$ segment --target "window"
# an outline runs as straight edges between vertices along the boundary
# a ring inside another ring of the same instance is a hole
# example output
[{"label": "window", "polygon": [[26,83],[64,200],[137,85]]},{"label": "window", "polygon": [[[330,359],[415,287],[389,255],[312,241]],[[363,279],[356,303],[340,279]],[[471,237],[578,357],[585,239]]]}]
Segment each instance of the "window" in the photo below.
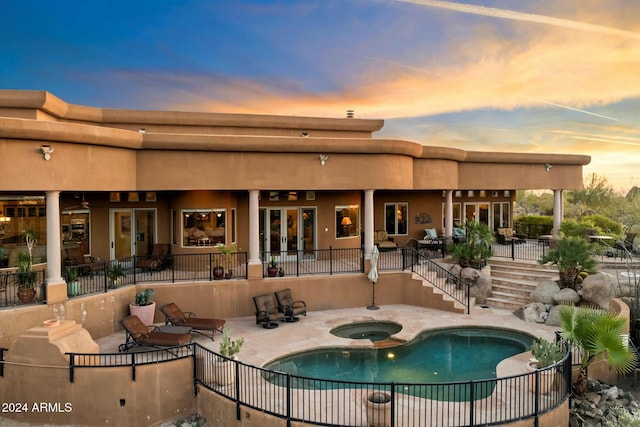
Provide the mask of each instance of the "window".
[{"label": "window", "polygon": [[494,221],[493,225],[495,230],[499,228],[506,228],[510,227],[510,202],[494,202],[493,205]]},{"label": "window", "polygon": [[[461,202],[453,202],[452,205],[452,218],[453,222],[452,227],[456,227],[464,225],[461,219]],[[445,229],[446,213],[446,203],[442,203],[442,226],[443,230]]]},{"label": "window", "polygon": [[385,229],[389,235],[408,235],[408,226],[407,222],[408,214],[408,203],[385,203]]},{"label": "window", "polygon": [[198,209],[196,210],[182,210],[183,246],[208,246],[226,243],[226,209]]},{"label": "window", "polygon": [[358,237],[360,233],[359,224],[360,224],[359,217],[359,206],[336,206],[336,238]]}]

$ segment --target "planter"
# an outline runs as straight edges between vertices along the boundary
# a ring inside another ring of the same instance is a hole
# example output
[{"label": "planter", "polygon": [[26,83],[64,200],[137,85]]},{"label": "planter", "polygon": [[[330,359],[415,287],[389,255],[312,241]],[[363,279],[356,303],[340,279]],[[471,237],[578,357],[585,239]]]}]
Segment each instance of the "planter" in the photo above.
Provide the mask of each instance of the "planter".
[{"label": "planter", "polygon": [[32,288],[19,288],[17,292],[17,296],[19,300],[23,303],[31,303],[34,299],[36,294],[36,290]]},{"label": "planter", "polygon": [[67,282],[67,292],[68,296],[75,296],[79,294],[80,292],[79,287],[80,285],[78,281]]},{"label": "planter", "polygon": [[364,397],[364,404],[366,409],[367,421],[367,427],[389,427],[391,424],[391,396],[389,393],[382,391],[370,391]]},{"label": "planter", "polygon": [[[221,386],[226,386],[231,385],[235,383],[236,374],[236,370],[235,363],[229,360],[215,360],[212,364],[211,368],[212,370],[212,381],[214,385]],[[233,359],[235,360],[235,356]]]},{"label": "planter", "polygon": [[228,270],[225,274],[225,276],[224,274],[225,279],[231,279],[233,277],[233,273],[232,270]]},{"label": "planter", "polygon": [[213,269],[213,276],[214,280],[221,280],[224,276],[224,269],[222,266],[218,266]]},{"label": "planter", "polygon": [[147,326],[153,325],[154,316],[155,312],[156,304],[157,303],[153,302],[151,304],[142,306],[137,305],[133,304],[129,304],[130,314],[135,315]]},{"label": "planter", "polygon": [[538,371],[539,383],[539,388],[538,390],[539,394],[545,395],[549,393],[555,385],[556,379],[556,370],[555,368],[542,371],[538,367],[538,363],[535,361],[529,361],[527,364],[527,371],[532,373],[529,377],[529,389],[532,393],[536,393],[536,377],[535,372]]},{"label": "planter", "polygon": [[269,277],[276,277],[278,273],[278,268],[276,267],[268,267],[268,268],[267,272]]}]

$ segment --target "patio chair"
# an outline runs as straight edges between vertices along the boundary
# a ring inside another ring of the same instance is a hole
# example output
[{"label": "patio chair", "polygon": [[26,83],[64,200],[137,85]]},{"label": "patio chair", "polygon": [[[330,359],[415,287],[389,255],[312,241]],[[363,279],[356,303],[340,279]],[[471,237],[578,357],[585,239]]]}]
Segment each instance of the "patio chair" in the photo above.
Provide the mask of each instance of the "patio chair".
[{"label": "patio chair", "polygon": [[153,245],[151,254],[139,257],[136,258],[136,267],[149,271],[154,271],[152,270],[160,271],[169,266],[171,257],[170,254],[170,245],[165,243],[166,244],[155,244]]},{"label": "patio chair", "polygon": [[181,333],[159,332],[153,330],[153,327],[147,327],[136,315],[131,315],[119,321],[125,330],[126,336],[125,343],[118,347],[119,352],[125,352],[135,347],[151,347],[156,348],[180,346],[191,342],[191,335],[188,333]]},{"label": "patio chair", "polygon": [[266,329],[278,328],[278,323],[274,322],[277,320],[284,320],[284,314],[274,304],[272,295],[266,294],[255,296],[253,298],[256,310],[256,324],[261,324]]},{"label": "patio chair", "polygon": [[188,312],[184,312],[174,303],[169,303],[160,307],[160,311],[165,315],[165,323],[169,325],[187,327],[191,328],[192,332],[198,333],[214,340],[214,335],[216,331],[222,333],[224,325],[226,321],[224,319],[204,318],[197,317],[195,313],[187,311]]},{"label": "patio chair", "polygon": [[85,258],[85,254],[83,249],[79,247],[71,248],[64,249],[67,255],[64,261],[64,266],[82,266],[78,271],[84,274],[91,274],[105,270],[105,263],[97,261],[94,257],[90,256]]},{"label": "patio chair", "polygon": [[624,241],[616,241],[615,246],[616,249],[621,251],[630,253],[634,251],[635,249],[634,242],[636,235],[636,233],[626,233],[626,235]]},{"label": "patio chair", "polygon": [[306,303],[303,301],[294,301],[292,297],[291,290],[289,288],[274,292],[275,295],[279,311],[284,314],[286,322],[296,322],[300,320],[298,316],[302,315],[306,316],[307,312]]}]

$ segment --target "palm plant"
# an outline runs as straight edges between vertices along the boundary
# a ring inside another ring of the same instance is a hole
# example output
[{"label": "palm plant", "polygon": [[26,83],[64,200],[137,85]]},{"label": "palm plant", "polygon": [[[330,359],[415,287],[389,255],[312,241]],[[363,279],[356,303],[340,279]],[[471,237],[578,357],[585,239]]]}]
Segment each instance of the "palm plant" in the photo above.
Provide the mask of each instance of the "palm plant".
[{"label": "palm plant", "polygon": [[556,248],[549,250],[539,261],[540,264],[544,264],[549,263],[557,265],[559,272],[562,287],[567,287],[575,290],[578,274],[584,271],[589,272],[593,272],[597,264],[596,260],[591,256],[592,245],[582,237],[570,236],[558,239]]},{"label": "palm plant", "polygon": [[560,321],[562,330],[561,335],[573,348],[580,348],[581,358],[579,375],[573,385],[574,391],[578,394],[585,394],[587,390],[587,370],[590,365],[597,360],[604,360],[616,373],[621,374],[630,372],[637,362],[635,353],[620,339],[624,332],[625,318],[607,311],[590,308],[577,308],[573,306],[565,305],[560,308]]},{"label": "palm plant", "polygon": [[491,231],[487,225],[480,223],[470,222],[465,225],[466,233],[466,238],[465,242],[455,244],[451,244],[448,248],[453,258],[457,260],[461,267],[481,268],[485,265],[487,260],[492,255],[491,246],[495,240]]}]

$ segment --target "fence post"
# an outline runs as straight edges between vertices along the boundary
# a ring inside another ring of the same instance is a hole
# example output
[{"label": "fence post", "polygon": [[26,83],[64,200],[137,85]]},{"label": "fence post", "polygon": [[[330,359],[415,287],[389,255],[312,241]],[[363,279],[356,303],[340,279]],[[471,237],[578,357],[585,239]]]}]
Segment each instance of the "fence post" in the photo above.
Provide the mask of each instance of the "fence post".
[{"label": "fence post", "polygon": [[535,377],[535,385],[534,408],[534,425],[535,427],[539,427],[539,415],[540,395],[539,391],[540,383],[539,371],[537,368],[534,373]]},{"label": "fence post", "polygon": [[469,409],[470,407],[469,416],[469,425],[472,427],[475,425],[475,391],[474,380],[470,380],[469,385],[470,383],[469,402]]},{"label": "fence post", "polygon": [[395,383],[391,381],[391,388],[390,392],[391,396],[391,412],[391,427],[395,427],[395,407],[396,409],[395,400]]},{"label": "fence post", "polygon": [[332,246],[329,246],[329,253],[330,269],[329,274],[332,275],[333,273],[333,251]]},{"label": "fence post", "polygon": [[196,349],[198,344],[193,342],[191,343],[192,349],[192,360],[193,366],[192,371],[193,375],[194,391],[194,395],[198,396],[198,390],[197,383],[198,379],[197,372]]},{"label": "fence post", "polygon": [[512,260],[515,260],[515,239],[511,239],[510,244],[511,242],[511,256]]},{"label": "fence post", "polygon": [[287,427],[291,427],[291,376],[288,372],[286,375],[286,391],[287,395],[286,402],[286,413]]},{"label": "fence post", "polygon": [[70,364],[69,368],[70,374],[70,383],[74,383],[74,366],[75,358],[73,353],[69,353]]}]

